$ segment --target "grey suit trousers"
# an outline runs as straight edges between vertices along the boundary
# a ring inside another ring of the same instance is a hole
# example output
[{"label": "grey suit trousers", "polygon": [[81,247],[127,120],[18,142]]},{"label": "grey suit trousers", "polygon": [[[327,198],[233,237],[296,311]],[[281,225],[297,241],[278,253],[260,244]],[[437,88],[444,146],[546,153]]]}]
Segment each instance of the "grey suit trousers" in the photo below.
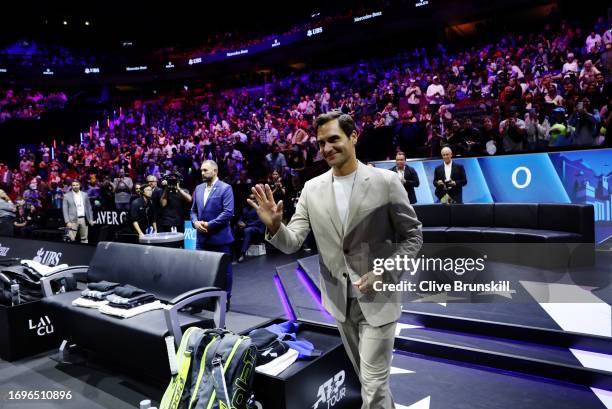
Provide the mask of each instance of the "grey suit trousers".
[{"label": "grey suit trousers", "polygon": [[367,323],[356,298],[350,298],[347,307],[346,321],[343,323],[337,322],[343,343],[350,359],[359,377],[361,384],[361,392],[363,403],[360,409],[391,409],[395,408],[389,385],[391,362],[395,335],[396,321],[379,327],[374,327]]}]

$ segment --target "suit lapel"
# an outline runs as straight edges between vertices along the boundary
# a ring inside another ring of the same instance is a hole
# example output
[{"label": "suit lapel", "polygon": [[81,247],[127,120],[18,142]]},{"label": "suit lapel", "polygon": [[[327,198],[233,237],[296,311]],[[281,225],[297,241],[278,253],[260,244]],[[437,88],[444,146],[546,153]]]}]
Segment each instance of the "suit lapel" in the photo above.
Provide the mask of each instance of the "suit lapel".
[{"label": "suit lapel", "polygon": [[[207,198],[207,200],[203,208],[203,210],[205,210],[209,204],[211,199],[217,188],[218,182],[218,180],[212,187],[210,192]],[[204,184],[204,189],[202,194],[204,199],[205,192],[206,188],[206,184]]]},{"label": "suit lapel", "polygon": [[323,200],[323,204],[327,211],[331,221],[331,223],[334,228],[339,236],[342,237],[342,227],[335,200],[335,194],[333,189],[332,176],[332,171],[330,170],[323,180],[321,187],[322,198],[327,198],[327,200]]},{"label": "suit lapel", "polygon": [[200,215],[202,215],[204,211],[205,205],[204,200],[204,196],[205,194],[206,184],[204,183],[200,185],[201,199],[201,205],[197,206],[200,210]]},{"label": "suit lapel", "polygon": [[352,224],[359,209],[361,204],[364,203],[369,187],[369,169],[359,161],[359,163],[356,176],[349,204],[349,210],[348,219],[345,231],[346,233],[351,231]]}]

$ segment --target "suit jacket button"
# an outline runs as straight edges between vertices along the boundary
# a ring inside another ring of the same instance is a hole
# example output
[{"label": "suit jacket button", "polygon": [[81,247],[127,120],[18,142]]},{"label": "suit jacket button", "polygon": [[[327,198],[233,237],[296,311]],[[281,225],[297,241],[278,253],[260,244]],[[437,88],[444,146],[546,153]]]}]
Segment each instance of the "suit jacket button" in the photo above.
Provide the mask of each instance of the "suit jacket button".
[{"label": "suit jacket button", "polygon": [[344,254],[347,254],[348,256],[349,252],[349,249],[344,248],[346,249],[343,250]]},{"label": "suit jacket button", "polygon": [[347,276],[348,276],[346,272],[342,274],[345,279]]}]

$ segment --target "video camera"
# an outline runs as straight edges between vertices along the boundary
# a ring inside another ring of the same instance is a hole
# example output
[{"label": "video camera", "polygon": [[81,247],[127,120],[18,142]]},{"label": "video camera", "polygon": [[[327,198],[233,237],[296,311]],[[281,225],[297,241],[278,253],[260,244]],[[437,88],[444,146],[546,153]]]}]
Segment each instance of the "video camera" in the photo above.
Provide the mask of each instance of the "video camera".
[{"label": "video camera", "polygon": [[178,188],[177,187],[178,183],[182,182],[182,176],[180,173],[176,172],[172,172],[172,173],[165,175],[161,178],[163,187],[167,187],[168,191],[172,192],[176,192]]}]

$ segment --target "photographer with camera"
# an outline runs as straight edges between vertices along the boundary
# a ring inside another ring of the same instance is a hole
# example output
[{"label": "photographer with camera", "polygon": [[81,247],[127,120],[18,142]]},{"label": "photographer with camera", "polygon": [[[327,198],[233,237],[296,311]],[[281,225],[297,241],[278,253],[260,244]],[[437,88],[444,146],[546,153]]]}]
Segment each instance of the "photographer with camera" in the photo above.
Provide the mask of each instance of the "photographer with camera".
[{"label": "photographer with camera", "polygon": [[526,129],[525,122],[519,118],[519,111],[517,107],[512,106],[508,111],[506,119],[500,122],[499,128],[502,139],[503,149],[506,153],[523,151],[525,149],[526,137]]},{"label": "photographer with camera", "polygon": [[574,128],[573,141],[573,145],[578,146],[590,146],[594,145],[598,135],[598,131],[597,127],[598,119],[590,111],[590,100],[586,97],[577,102],[575,110],[568,121],[569,125]]},{"label": "photographer with camera", "polygon": [[162,187],[162,191],[160,199],[160,205],[157,223],[159,232],[166,232],[175,231],[184,232],[184,216],[186,212],[186,206],[192,203],[192,197],[187,190],[180,188],[180,182],[182,178],[179,173],[175,172],[163,177],[161,183]]}]

